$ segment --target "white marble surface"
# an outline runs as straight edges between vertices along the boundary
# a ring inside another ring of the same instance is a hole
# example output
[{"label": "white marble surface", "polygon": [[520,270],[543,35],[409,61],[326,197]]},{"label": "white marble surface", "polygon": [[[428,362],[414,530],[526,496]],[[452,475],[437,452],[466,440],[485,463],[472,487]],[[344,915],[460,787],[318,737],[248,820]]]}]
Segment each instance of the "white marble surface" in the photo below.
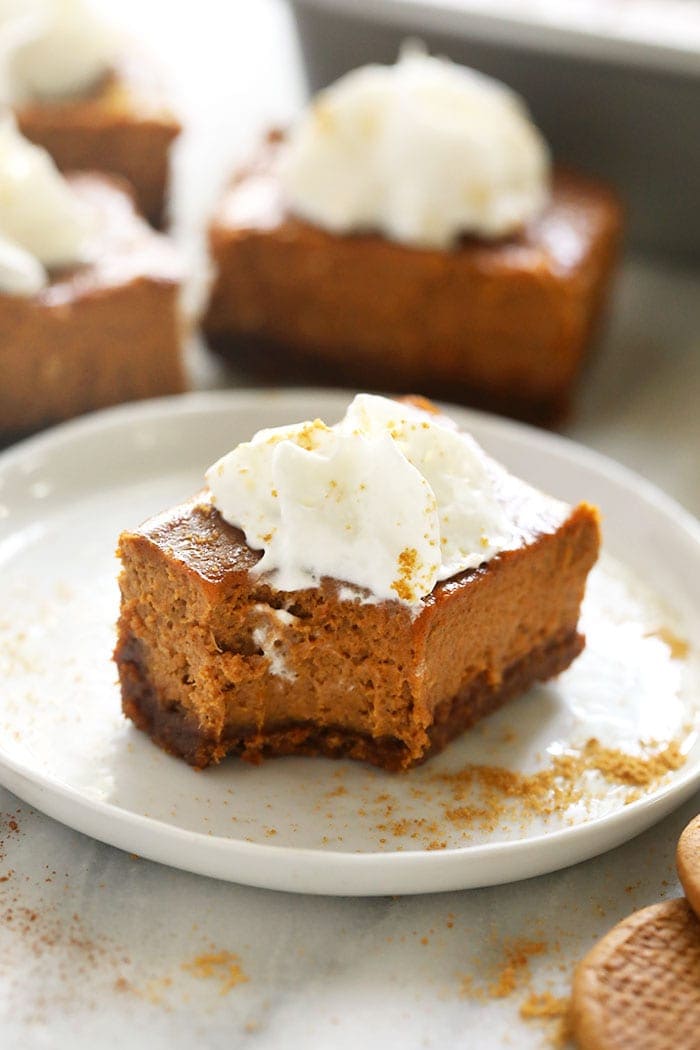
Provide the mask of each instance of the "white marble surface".
[{"label": "white marble surface", "polygon": [[[568,871],[502,888],[412,898],[344,899],[301,897],[238,887],[164,868],[98,844],[49,821],[2,794],[3,872],[14,870],[0,897],[0,1007],[2,1046],[8,1048],[137,1048],[252,1047],[262,1050],[285,1048],[422,1047],[536,1048],[550,1045],[550,1025],[519,1018],[520,1003],[533,991],[566,995],[573,963],[608,927],[635,908],[678,893],[672,854],[681,829],[699,807],[700,798],[627,846]],[[197,977],[185,968],[199,954],[223,951],[237,954],[248,981],[223,994],[219,976]],[[519,969],[519,987],[505,998],[491,998],[488,988],[498,981],[513,942],[542,943],[543,953],[531,956],[529,976]],[[17,811],[18,832],[7,831],[7,816]],[[471,994],[464,994],[468,976],[475,982]]]},{"label": "white marble surface", "polygon": [[[672,860],[679,831],[700,808],[700,794],[664,822],[626,846],[572,869],[512,886],[427,897],[355,900],[301,897],[237,887],[167,869],[98,844],[47,819],[0,789],[0,994],[0,1045],[7,1050],[133,1047],[321,1048],[368,1047],[551,1047],[554,1024],[520,1018],[519,1007],[531,993],[567,994],[573,964],[598,936],[631,910],[680,892]],[[700,513],[700,336],[697,329],[700,276],[633,259],[625,264],[606,341],[586,374],[578,411],[566,432],[647,475],[696,514]],[[243,151],[260,124],[286,118],[302,97],[301,77],[286,10],[271,0],[203,0],[196,5],[124,0],[119,13],[160,51],[192,124],[178,157],[178,232],[198,268],[197,230],[233,157]],[[492,994],[514,952],[530,945],[529,966],[515,968],[515,990],[500,999]],[[207,363],[200,351],[193,368],[200,384],[231,382],[232,376]],[[225,979],[234,963],[248,979],[227,989]],[[207,953],[214,959],[207,965],[187,966]]]}]

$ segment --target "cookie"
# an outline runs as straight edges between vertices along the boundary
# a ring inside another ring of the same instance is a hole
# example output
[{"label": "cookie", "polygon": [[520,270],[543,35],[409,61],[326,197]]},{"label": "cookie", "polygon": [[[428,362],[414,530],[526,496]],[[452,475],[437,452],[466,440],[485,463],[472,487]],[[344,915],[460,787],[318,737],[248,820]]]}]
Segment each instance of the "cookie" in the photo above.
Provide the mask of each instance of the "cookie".
[{"label": "cookie", "polygon": [[572,1027],[581,1050],[689,1050],[700,1047],[700,922],[684,898],[678,898],[638,911],[618,924],[591,950],[578,966],[574,978],[572,1001]]},{"label": "cookie", "polygon": [[688,825],[683,832],[677,846],[676,860],[679,877],[687,899],[697,916],[700,917],[700,815],[697,815]]}]

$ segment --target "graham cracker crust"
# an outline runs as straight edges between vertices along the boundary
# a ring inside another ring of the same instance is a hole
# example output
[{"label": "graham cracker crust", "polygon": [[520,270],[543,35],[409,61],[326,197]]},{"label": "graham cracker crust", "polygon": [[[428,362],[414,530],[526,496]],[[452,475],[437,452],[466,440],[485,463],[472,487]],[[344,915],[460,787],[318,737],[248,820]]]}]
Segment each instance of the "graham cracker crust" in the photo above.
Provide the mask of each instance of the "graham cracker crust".
[{"label": "graham cracker crust", "polygon": [[433,372],[414,377],[408,382],[400,361],[392,366],[392,355],[389,348],[384,362],[355,361],[356,355],[350,347],[344,355],[335,355],[327,361],[325,354],[301,350],[281,342],[252,334],[237,334],[204,326],[208,346],[222,358],[257,382],[277,385],[282,381],[287,385],[322,385],[365,388],[369,384],[375,390],[404,393],[407,387],[418,389],[428,398],[465,404],[478,409],[506,415],[528,422],[551,428],[563,422],[570,415],[571,403],[569,393],[560,391],[550,397],[527,397],[514,389],[501,391],[489,390],[458,381],[436,378]]}]

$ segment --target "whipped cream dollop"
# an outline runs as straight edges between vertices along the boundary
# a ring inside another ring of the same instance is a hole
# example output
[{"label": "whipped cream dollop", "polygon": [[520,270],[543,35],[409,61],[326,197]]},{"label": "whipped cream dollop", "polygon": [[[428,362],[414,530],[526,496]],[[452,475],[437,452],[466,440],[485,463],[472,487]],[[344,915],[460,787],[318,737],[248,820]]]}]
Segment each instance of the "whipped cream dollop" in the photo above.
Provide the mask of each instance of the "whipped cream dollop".
[{"label": "whipped cream dollop", "polygon": [[12,118],[8,116],[0,120],[0,290],[8,294],[32,296],[42,289],[48,281],[47,268],[75,265],[86,261],[93,218],[77,198],[47,152],[29,142],[19,134]]},{"label": "whipped cream dollop", "polygon": [[118,44],[117,36],[97,15],[84,0],[0,0],[0,96],[5,103],[14,104],[33,99],[47,99],[84,94],[108,70],[114,59]]},{"label": "whipped cream dollop", "polygon": [[412,50],[404,52],[394,67],[370,65],[351,72],[320,93],[291,132],[280,163],[280,176],[289,208],[304,219],[335,233],[377,230],[392,239],[416,246],[447,248],[465,233],[496,239],[520,229],[541,211],[548,199],[550,163],[547,147],[519,97],[499,82],[447,60]]},{"label": "whipped cream dollop", "polygon": [[317,586],[324,576],[369,590],[375,597],[418,605],[436,584],[522,543],[522,530],[512,515],[512,501],[503,496],[502,480],[511,477],[447,417],[383,397],[363,394],[355,397],[342,420],[332,427],[319,420],[262,430],[215,463],[206,473],[214,504],[226,520],[243,531],[249,547],[265,552],[253,572],[270,574],[270,584],[283,592]]}]

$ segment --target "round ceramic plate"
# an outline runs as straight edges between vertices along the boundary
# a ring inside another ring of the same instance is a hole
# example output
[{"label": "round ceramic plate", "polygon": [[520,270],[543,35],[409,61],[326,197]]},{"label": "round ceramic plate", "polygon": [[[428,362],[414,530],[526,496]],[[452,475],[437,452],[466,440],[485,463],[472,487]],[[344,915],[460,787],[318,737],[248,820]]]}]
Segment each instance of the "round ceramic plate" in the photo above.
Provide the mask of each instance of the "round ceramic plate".
[{"label": "round ceramic plate", "polygon": [[291,891],[351,895],[428,892],[501,883],[543,873],[592,857],[630,838],[680,804],[700,784],[700,742],[696,741],[698,670],[693,645],[700,607],[700,532],[697,523],[653,487],[604,459],[553,435],[457,408],[452,413],[497,458],[533,484],[568,501],[595,501],[603,512],[606,551],[590,582],[582,619],[588,642],[585,653],[556,681],[535,688],[454,742],[445,752],[409,774],[391,775],[360,764],[290,757],[252,767],[233,759],[201,773],[162,752],[122,718],[112,650],[118,605],[116,546],[119,531],[201,488],[204,470],[214,459],[259,428],[320,416],[332,422],[342,414],[348,394],[300,391],[204,394],[121,407],[60,427],[0,455],[0,782],[54,818],[95,838],[163,863],[232,881]]}]

